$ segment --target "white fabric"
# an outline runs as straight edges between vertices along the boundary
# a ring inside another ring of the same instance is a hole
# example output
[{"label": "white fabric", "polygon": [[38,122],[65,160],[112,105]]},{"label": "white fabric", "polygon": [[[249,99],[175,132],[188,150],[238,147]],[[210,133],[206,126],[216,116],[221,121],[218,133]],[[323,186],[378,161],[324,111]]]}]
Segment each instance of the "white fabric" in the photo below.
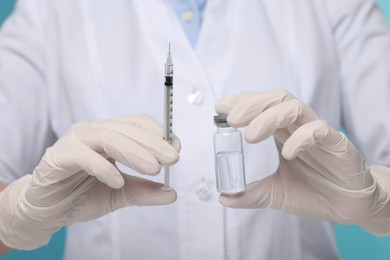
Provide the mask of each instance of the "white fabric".
[{"label": "white fabric", "polygon": [[40,247],[48,243],[52,234],[61,227],[78,222],[92,220],[124,207],[136,205],[140,206],[163,205],[170,204],[176,200],[176,193],[173,189],[163,190],[164,185],[137,177],[123,174],[115,167],[114,162],[120,162],[142,174],[149,175],[155,175],[160,172],[162,165],[171,165],[179,160],[180,142],[176,137],[173,141],[174,148],[163,139],[163,126],[152,118],[142,115],[135,115],[120,118],[102,120],[86,123],[78,123],[71,127],[70,131],[49,148],[32,174],[12,182],[5,190],[0,193],[0,204],[3,208],[0,220],[0,240],[10,248],[29,250]]},{"label": "white fabric", "polygon": [[319,120],[315,113],[305,104],[283,89],[278,89],[262,92],[248,92],[225,96],[216,104],[216,111],[220,114],[228,115],[227,120],[231,127],[246,127],[244,136],[246,141],[254,144],[273,136],[278,151],[279,165],[275,173],[263,179],[250,183],[244,192],[233,194],[222,194],[219,199],[223,205],[235,208],[272,208],[282,210],[307,219],[322,220],[330,220],[346,224],[357,224],[374,234],[381,235],[390,235],[389,215],[390,211],[390,168],[383,166],[368,166],[361,155],[345,136],[331,127],[324,120]]},{"label": "white fabric", "polygon": [[[218,97],[240,91],[260,91],[277,87],[283,87],[311,106],[317,114],[336,129],[344,125],[354,143],[369,163],[390,163],[390,121],[386,120],[390,106],[390,41],[389,30],[382,16],[372,0],[295,0],[261,1],[209,0],[197,45],[193,51],[168,1],[138,1],[134,0],[110,1],[83,0],[77,1],[20,0],[14,14],[5,24],[0,36],[0,105],[2,134],[0,138],[0,169],[2,181],[10,181],[31,172],[40,159],[46,146],[53,142],[53,137],[62,137],[69,127],[76,122],[129,114],[144,113],[162,121],[164,61],[169,41],[175,66],[174,93],[174,131],[179,136],[183,146],[178,164],[173,168],[172,183],[178,194],[178,201],[172,205],[161,207],[126,208],[94,221],[72,225],[67,231],[66,259],[338,259],[331,226],[327,223],[312,222],[270,209],[258,210],[238,210],[221,207],[215,187],[212,139],[215,128],[212,123],[215,102]],[[274,173],[278,164],[277,153],[272,140],[268,139],[258,145],[245,145],[245,163],[248,183]],[[198,195],[197,189],[211,188],[210,200]],[[158,177],[154,181],[163,181]]]}]

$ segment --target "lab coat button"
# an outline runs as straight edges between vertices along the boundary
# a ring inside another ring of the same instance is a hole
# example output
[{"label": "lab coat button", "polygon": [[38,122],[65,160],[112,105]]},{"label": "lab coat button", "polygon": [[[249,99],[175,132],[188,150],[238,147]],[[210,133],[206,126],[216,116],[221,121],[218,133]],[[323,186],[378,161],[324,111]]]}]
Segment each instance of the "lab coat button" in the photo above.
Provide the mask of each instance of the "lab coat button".
[{"label": "lab coat button", "polygon": [[199,106],[203,104],[204,98],[204,93],[198,90],[194,90],[188,97],[188,101],[190,104]]},{"label": "lab coat button", "polygon": [[212,196],[212,192],[211,187],[207,184],[203,182],[201,183],[200,183],[196,191],[196,193],[200,199],[204,201],[208,201],[211,197]]}]

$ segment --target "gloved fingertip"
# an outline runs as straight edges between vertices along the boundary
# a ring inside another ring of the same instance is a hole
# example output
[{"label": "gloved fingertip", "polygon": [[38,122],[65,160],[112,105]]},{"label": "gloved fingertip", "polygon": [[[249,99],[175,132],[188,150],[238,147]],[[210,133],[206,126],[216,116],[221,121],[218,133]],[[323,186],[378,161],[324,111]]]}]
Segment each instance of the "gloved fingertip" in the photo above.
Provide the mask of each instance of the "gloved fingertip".
[{"label": "gloved fingertip", "polygon": [[173,148],[170,152],[166,153],[167,157],[167,161],[163,163],[169,165],[175,164],[178,161],[180,157],[178,152],[174,149]]},{"label": "gloved fingertip", "polygon": [[142,171],[138,171],[142,174],[153,176],[154,176],[160,173],[161,169],[161,165],[151,164],[150,164]]},{"label": "gloved fingertip", "polygon": [[122,176],[118,173],[114,173],[103,177],[98,175],[96,176],[100,181],[104,183],[111,188],[115,189],[119,189],[123,187],[124,185],[124,180]]},{"label": "gloved fingertip", "polygon": [[254,144],[260,142],[260,141],[265,140],[264,139],[257,129],[256,129],[252,127],[248,127],[245,131],[244,133],[244,137],[245,141],[251,144]]},{"label": "gloved fingertip", "polygon": [[245,124],[241,122],[240,117],[239,117],[234,114],[229,114],[227,117],[227,122],[229,126],[236,128],[238,128],[246,126]]},{"label": "gloved fingertip", "polygon": [[297,153],[285,147],[283,147],[282,151],[282,155],[284,159],[289,160],[295,159],[297,155]]},{"label": "gloved fingertip", "polygon": [[239,193],[231,194],[222,193],[219,199],[221,204],[228,207],[233,208],[242,208],[246,209],[253,208],[261,208],[270,207],[271,205],[272,197],[271,199],[273,178],[272,175],[262,180],[257,181],[252,183],[249,183],[244,191]]},{"label": "gloved fingertip", "polygon": [[179,161],[180,157],[178,153],[176,153],[174,157],[170,161],[168,165],[172,165],[177,163]]},{"label": "gloved fingertip", "polygon": [[164,145],[159,148],[158,154],[155,155],[155,158],[159,164],[164,165],[172,165],[176,163],[179,159],[179,153],[177,149],[172,145],[169,144],[164,141]]},{"label": "gloved fingertip", "polygon": [[231,110],[231,107],[227,106],[223,104],[216,104],[215,106],[215,110],[217,114],[222,115],[228,114]]},{"label": "gloved fingertip", "polygon": [[158,192],[158,196],[156,196],[156,200],[155,201],[156,205],[165,205],[174,203],[177,199],[177,193],[174,189],[166,190],[161,187],[160,191]]},{"label": "gloved fingertip", "polygon": [[123,187],[125,182],[122,176],[117,168],[112,164],[106,161],[105,160],[106,163],[102,165],[98,168],[96,168],[96,171],[92,171],[95,169],[89,169],[88,173],[90,174],[88,175],[94,176],[101,182],[114,189],[119,189]]},{"label": "gloved fingertip", "polygon": [[257,143],[255,138],[252,136],[247,136],[245,133],[244,135],[244,139],[247,143],[252,144],[253,144]]},{"label": "gloved fingertip", "polygon": [[125,182],[121,174],[119,173],[114,173],[113,175],[114,177],[112,183],[111,188],[116,189],[120,189],[124,186]]},{"label": "gloved fingertip", "polygon": [[232,208],[241,208],[245,206],[243,205],[242,204],[242,200],[240,199],[240,195],[234,194],[235,195],[222,193],[219,198],[220,203],[224,206]]},{"label": "gloved fingertip", "polygon": [[181,151],[181,143],[179,138],[175,136],[173,139],[173,141],[172,145],[178,153]]}]

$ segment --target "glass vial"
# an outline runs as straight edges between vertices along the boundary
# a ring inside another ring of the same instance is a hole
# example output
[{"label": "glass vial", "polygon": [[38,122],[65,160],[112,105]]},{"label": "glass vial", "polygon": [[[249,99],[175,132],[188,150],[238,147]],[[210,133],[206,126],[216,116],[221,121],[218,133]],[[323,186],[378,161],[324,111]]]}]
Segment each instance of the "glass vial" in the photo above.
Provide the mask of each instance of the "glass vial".
[{"label": "glass vial", "polygon": [[217,188],[218,192],[227,193],[236,193],[245,190],[246,185],[242,143],[242,137],[240,132],[235,128],[229,126],[226,121],[227,115],[218,115],[214,117],[214,122],[217,127],[217,131],[214,135],[215,168]]}]

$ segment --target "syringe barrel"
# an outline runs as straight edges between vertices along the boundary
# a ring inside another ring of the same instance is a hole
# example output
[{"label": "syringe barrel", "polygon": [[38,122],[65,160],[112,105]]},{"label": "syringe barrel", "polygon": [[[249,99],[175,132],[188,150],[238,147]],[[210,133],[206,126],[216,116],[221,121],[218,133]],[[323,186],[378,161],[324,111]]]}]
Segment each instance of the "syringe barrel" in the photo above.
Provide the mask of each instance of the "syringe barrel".
[{"label": "syringe barrel", "polygon": [[164,131],[163,135],[165,140],[171,144],[173,139],[172,126],[173,104],[173,92],[172,81],[172,77],[166,77],[164,95]]}]

